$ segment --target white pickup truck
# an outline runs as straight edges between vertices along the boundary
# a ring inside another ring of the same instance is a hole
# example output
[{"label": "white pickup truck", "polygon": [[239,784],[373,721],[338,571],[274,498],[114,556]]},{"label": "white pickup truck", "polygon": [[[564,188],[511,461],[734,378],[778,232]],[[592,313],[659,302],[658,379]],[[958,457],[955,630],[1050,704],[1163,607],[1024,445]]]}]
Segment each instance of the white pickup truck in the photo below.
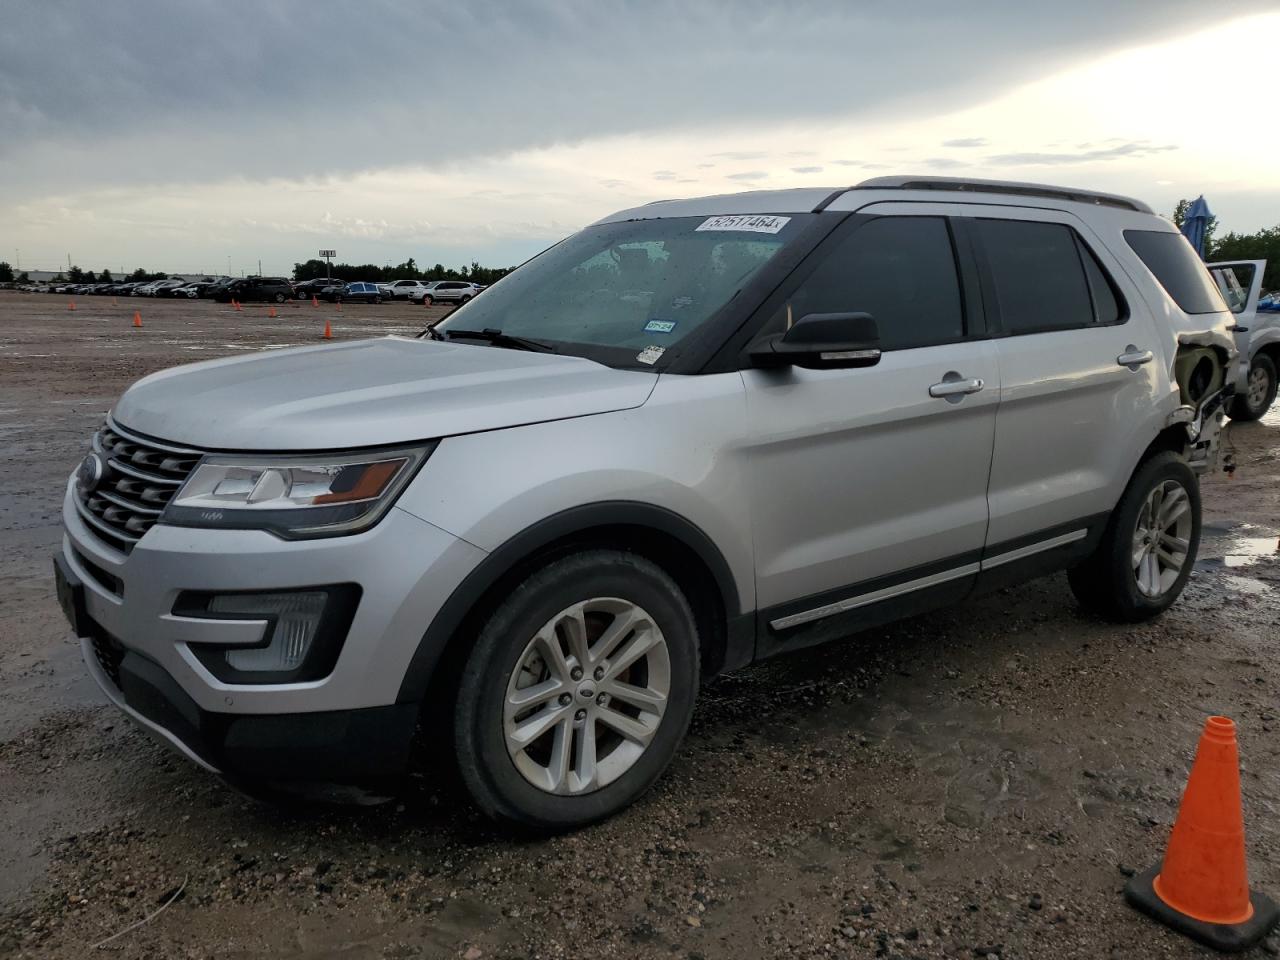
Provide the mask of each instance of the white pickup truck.
[{"label": "white pickup truck", "polygon": [[1235,379],[1236,395],[1227,408],[1228,415],[1237,420],[1257,420],[1266,414],[1277,395],[1277,370],[1280,366],[1280,312],[1260,311],[1258,307],[1266,264],[1265,260],[1210,263],[1209,270],[1236,318],[1234,332],[1239,355]]}]

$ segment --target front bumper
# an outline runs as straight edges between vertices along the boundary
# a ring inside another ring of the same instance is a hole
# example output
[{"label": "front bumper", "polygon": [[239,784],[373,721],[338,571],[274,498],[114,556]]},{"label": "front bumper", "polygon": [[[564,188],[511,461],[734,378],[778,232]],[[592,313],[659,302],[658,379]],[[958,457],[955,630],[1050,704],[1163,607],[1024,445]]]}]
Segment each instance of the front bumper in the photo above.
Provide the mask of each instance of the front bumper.
[{"label": "front bumper", "polygon": [[[402,680],[430,622],[453,591],[484,556],[483,551],[395,507],[367,532],[348,537],[289,542],[260,531],[195,529],[156,525],[125,555],[98,538],[76,511],[74,485],[69,481],[62,513],[66,532],[58,561],[81,587],[83,621],[79,630],[90,670],[113,702],[142,725],[204,766],[227,772],[249,772],[255,765],[277,773],[295,766],[353,768],[347,753],[366,754],[378,765],[400,759],[401,734],[413,725],[403,718],[416,714],[417,704],[397,704]],[[182,592],[293,591],[338,582],[358,584],[362,595],[331,673],[307,682],[262,684],[224,683],[212,675],[192,650],[198,644],[242,644],[262,638],[263,622],[246,619],[210,619],[173,613]],[[109,638],[118,652],[118,678],[108,675],[94,654],[93,639]]]},{"label": "front bumper", "polygon": [[162,668],[139,654],[127,651],[114,670],[118,681],[107,674],[96,651],[94,638],[81,638],[82,653],[88,671],[110,701],[153,737],[210,772],[251,781],[287,781],[368,783],[392,777],[406,770],[417,718],[416,704],[400,704],[356,710],[286,715],[251,715],[216,713],[202,710]]}]

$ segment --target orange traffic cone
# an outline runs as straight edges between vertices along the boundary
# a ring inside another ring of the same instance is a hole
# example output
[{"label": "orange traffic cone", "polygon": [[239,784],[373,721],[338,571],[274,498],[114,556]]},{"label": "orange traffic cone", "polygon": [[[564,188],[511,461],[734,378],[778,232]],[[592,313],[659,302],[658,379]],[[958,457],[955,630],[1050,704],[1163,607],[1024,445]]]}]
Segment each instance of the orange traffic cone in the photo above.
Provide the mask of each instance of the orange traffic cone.
[{"label": "orange traffic cone", "polygon": [[113,296],[112,299],[112,305],[118,305],[118,303],[117,298]]},{"label": "orange traffic cone", "polygon": [[330,322],[327,319],[322,337],[322,338],[327,340],[332,339],[332,335]]},{"label": "orange traffic cone", "polygon": [[241,306],[238,300],[232,300],[233,307],[236,312],[242,312]]},{"label": "orange traffic cone", "polygon": [[143,326],[140,314],[140,311],[135,311],[133,318],[133,322],[132,326],[135,328],[140,328]]},{"label": "orange traffic cone", "polygon": [[267,314],[268,318],[276,318],[277,314],[275,309],[273,306],[269,306]]},{"label": "orange traffic cone", "polygon": [[1179,932],[1216,949],[1232,952],[1244,950],[1262,940],[1280,919],[1280,910],[1266,895],[1249,889],[1246,865],[1238,754],[1234,723],[1228,718],[1213,715],[1207,720],[1162,864],[1132,878],[1124,889],[1127,902]]},{"label": "orange traffic cone", "polygon": [[68,304],[68,311],[75,311],[76,307],[74,301],[75,300],[70,300]]},{"label": "orange traffic cone", "polygon": [[341,312],[342,308],[342,306],[341,301],[336,301],[336,308],[338,312]]},{"label": "orange traffic cone", "polygon": [[318,307],[319,305],[317,297],[314,294],[311,299],[311,305],[314,307]]}]

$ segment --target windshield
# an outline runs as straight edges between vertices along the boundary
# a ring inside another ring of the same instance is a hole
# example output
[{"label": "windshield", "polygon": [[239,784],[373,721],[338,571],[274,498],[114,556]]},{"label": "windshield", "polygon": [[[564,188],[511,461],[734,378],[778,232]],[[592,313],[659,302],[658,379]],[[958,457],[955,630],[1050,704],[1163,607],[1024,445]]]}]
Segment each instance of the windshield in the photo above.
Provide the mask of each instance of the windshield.
[{"label": "windshield", "polygon": [[540,340],[560,352],[585,354],[605,362],[648,365],[679,344],[734,298],[747,281],[799,232],[810,215],[663,218],[593,225],[541,254],[450,315],[436,330],[448,336],[464,336],[463,331],[500,330],[505,336]]}]

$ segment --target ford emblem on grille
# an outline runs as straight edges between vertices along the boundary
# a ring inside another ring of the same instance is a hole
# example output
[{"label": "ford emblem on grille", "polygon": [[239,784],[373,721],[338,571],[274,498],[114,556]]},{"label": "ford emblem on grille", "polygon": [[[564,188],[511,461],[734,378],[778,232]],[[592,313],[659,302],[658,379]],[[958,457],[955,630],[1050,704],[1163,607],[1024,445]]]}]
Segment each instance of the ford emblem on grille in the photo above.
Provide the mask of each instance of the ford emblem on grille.
[{"label": "ford emblem on grille", "polygon": [[101,457],[96,453],[90,453],[83,460],[77,471],[77,484],[80,490],[86,493],[95,490],[103,478],[105,471],[105,466]]}]

